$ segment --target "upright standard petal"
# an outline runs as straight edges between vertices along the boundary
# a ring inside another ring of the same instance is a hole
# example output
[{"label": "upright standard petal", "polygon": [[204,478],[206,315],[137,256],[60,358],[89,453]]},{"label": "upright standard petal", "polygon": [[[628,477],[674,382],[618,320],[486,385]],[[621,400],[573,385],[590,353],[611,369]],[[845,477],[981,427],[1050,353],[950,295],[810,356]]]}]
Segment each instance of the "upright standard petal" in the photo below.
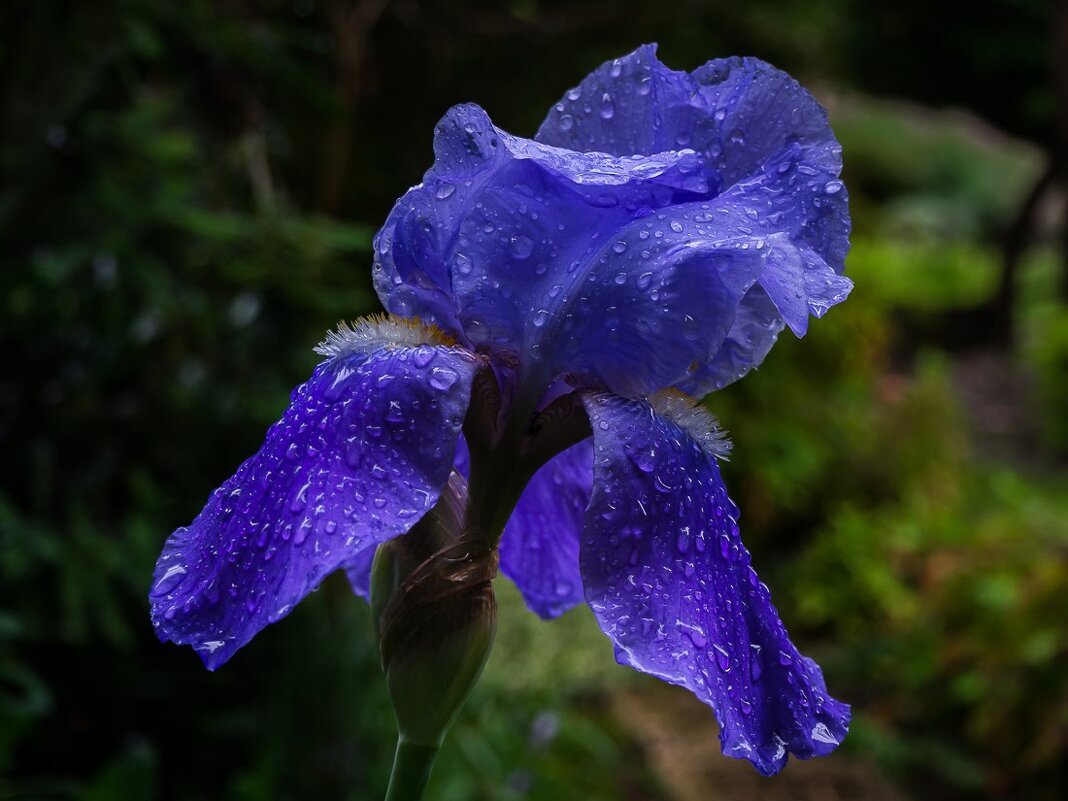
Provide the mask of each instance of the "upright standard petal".
[{"label": "upright standard petal", "polygon": [[606,394],[587,394],[585,403],[594,434],[594,489],[585,519],[580,558],[586,597],[605,633],[613,640],[619,662],[687,688],[716,711],[724,754],[749,760],[767,776],[783,768],[790,752],[801,759],[830,753],[846,735],[849,719],[848,706],[828,696],[820,668],[794,648],[739,536],[736,506],[728,499],[715,459],[720,444],[708,415],[675,395],[637,402]]},{"label": "upright standard petal", "polygon": [[262,448],[213,494],[196,520],[171,535],[158,562],[150,595],[153,623],[161,639],[194,646],[210,669],[218,667],[266,625],[279,619],[335,569],[373,551],[375,545],[407,531],[433,506],[452,468],[454,448],[467,407],[477,359],[457,348],[376,341],[358,328],[335,336],[325,347],[333,355],[316,369],[310,380],[295,390],[285,416],[269,430]]},{"label": "upright standard petal", "polygon": [[[544,388],[557,376],[572,374],[624,394],[644,394],[684,379],[694,366],[708,360],[724,341],[739,303],[763,270],[763,255],[736,241],[737,232],[722,230],[704,202],[717,188],[695,152],[686,149],[633,158],[570,152],[514,137],[494,128],[482,109],[467,105],[452,110],[438,126],[435,150],[439,160],[421,183],[398,203],[377,240],[376,287],[387,307],[400,313],[426,315],[453,331],[469,345],[519,365],[520,377]],[[447,314],[437,304],[446,295],[454,302]]]},{"label": "upright standard petal", "polygon": [[[716,59],[689,74],[668,69],[657,59],[655,46],[647,45],[624,57],[602,65],[552,107],[536,138],[554,146],[619,154],[655,152],[671,148],[692,148],[698,152],[723,189],[716,201],[745,210],[750,235],[780,239],[779,258],[769,259],[760,281],[764,292],[753,292],[743,300],[736,316],[746,327],[764,315],[766,299],[771,298],[782,320],[799,336],[805,333],[809,313],[819,316],[849,293],[850,282],[842,277],[850,227],[847,192],[839,179],[842,152],[828,124],[826,113],[811,95],[786,74],[755,58]],[[686,390],[702,394],[730,383],[761,361],[782,326],[773,322],[751,341],[732,334],[702,363],[699,376],[685,383]]]},{"label": "upright standard petal", "polygon": [[579,564],[579,539],[591,490],[593,474],[592,439],[586,439],[559,454],[538,470],[524,490],[505,528],[500,544],[500,565],[502,572],[518,586],[529,608],[543,618],[555,618],[584,601]]}]

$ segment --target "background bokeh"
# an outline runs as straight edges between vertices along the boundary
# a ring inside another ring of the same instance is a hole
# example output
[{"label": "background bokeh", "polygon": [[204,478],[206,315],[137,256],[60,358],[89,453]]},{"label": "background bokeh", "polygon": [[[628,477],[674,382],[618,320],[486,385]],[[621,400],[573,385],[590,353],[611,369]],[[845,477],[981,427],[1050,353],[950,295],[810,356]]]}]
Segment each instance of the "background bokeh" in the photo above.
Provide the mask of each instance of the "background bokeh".
[{"label": "background bokeh", "polygon": [[1065,178],[1068,148],[1068,12],[1042,0],[916,1],[811,0],[626,2],[414,0],[9,0],[0,7],[0,748],[0,798],[89,801],[379,799],[387,779],[394,732],[364,608],[338,576],[214,675],[202,669],[193,651],[156,642],[147,618],[150,571],[166,534],[195,515],[206,497],[256,446],[317,359],[310,349],[335,322],[377,309],[369,280],[369,239],[395,199],[429,167],[433,123],[454,102],[477,101],[507,130],[531,136],[549,104],[600,62],[655,39],[667,64],[690,70],[715,55],[756,54],[788,70],[822,97],[843,146],[856,230],[847,266],[857,289],[800,343],[787,332],[759,372],[707,400],[736,442],[726,473],[754,557],[799,645],[821,661],[835,695],[856,705],[853,732],[834,758],[793,764],[773,780],[719,754],[713,715],[683,692],[620,668],[585,608],[547,625],[535,619],[501,580],[501,636],[484,679],[445,746],[430,789],[437,801],[792,799],[1063,799],[1068,793],[1068,291]]}]

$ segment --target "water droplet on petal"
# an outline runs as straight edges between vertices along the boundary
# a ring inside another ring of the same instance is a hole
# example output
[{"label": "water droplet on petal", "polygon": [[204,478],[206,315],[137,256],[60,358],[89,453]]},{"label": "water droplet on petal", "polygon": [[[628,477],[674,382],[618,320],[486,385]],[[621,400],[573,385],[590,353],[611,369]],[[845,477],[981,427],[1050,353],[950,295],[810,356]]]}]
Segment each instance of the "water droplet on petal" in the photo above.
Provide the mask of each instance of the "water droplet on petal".
[{"label": "water droplet on petal", "polygon": [[763,670],[763,662],[761,654],[762,647],[757,644],[750,644],[750,674],[754,682],[760,680]]},{"label": "water droplet on petal", "polygon": [[416,366],[421,369],[427,367],[436,356],[436,352],[433,348],[426,346],[421,346],[416,348],[413,354],[413,361]]},{"label": "water droplet on petal", "polygon": [[534,247],[534,243],[530,238],[523,235],[519,235],[511,238],[509,249],[513,257],[517,259],[526,259],[532,254]]},{"label": "water droplet on petal", "polygon": [[816,724],[811,731],[811,738],[816,741],[836,746],[840,744],[839,740],[835,738],[826,725],[822,722]]},{"label": "water droplet on petal", "polygon": [[447,390],[453,386],[458,379],[458,374],[449,368],[441,367],[432,368],[429,380],[429,384],[436,389],[443,391]]},{"label": "water droplet on petal", "polygon": [[612,118],[614,114],[614,106],[611,97],[608,93],[604,93],[602,97],[600,111],[599,113],[601,118],[607,120]]},{"label": "water droplet on petal", "polygon": [[182,578],[187,572],[186,567],[179,565],[174,565],[167,570],[153,589],[152,593],[157,596],[164,595],[177,587],[182,582]]},{"label": "water droplet on petal", "polygon": [[718,645],[713,645],[713,652],[715,660],[718,666],[722,671],[726,672],[730,670],[730,655],[725,649]]}]

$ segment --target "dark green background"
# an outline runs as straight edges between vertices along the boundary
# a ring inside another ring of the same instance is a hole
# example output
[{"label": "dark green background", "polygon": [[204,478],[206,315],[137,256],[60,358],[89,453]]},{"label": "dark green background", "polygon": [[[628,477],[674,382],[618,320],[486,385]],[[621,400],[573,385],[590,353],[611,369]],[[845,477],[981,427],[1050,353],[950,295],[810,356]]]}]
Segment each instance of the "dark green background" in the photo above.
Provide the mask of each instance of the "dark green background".
[{"label": "dark green background", "polygon": [[743,532],[797,642],[823,663],[832,692],[855,705],[854,730],[839,753],[767,780],[719,754],[713,715],[680,692],[619,668],[585,608],[543,625],[502,585],[501,636],[487,673],[445,747],[429,795],[442,801],[493,799],[1059,799],[1067,792],[1068,324],[1062,249],[1064,193],[1055,179],[1027,216],[1026,198],[1061,153],[1052,7],[1039,0],[868,3],[857,0],[620,3],[316,0],[273,2],[9,0],[0,10],[0,734],[0,799],[379,799],[386,782],[394,732],[364,608],[338,576],[214,675],[190,651],[155,641],[145,602],[153,563],[168,532],[193,518],[206,497],[253,449],[317,360],[310,349],[335,322],[377,309],[369,280],[369,239],[397,197],[430,165],[433,124],[452,103],[478,101],[508,131],[531,136],[549,105],[597,64],[650,40],[676,69],[732,53],[758,55],[790,71],[824,99],[842,143],[854,213],[853,296],[798,342],[787,333],[760,371],[707,401],[736,442],[725,476],[743,514]]}]

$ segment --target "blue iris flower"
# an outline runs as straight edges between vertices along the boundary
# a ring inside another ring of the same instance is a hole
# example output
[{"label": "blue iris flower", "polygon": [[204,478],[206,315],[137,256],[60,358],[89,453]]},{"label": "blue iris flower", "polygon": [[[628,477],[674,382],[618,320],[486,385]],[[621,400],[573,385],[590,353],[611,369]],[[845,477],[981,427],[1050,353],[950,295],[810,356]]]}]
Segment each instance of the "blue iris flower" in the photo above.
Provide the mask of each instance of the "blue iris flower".
[{"label": "blue iris flower", "polygon": [[[838,144],[817,101],[788,75],[754,58],[715,59],[691,73],[668,70],[648,45],[600,67],[553,106],[533,141],[502,132],[475,104],[453,107],[435,128],[435,165],[397,203],[374,241],[374,286],[391,316],[343,326],[320,346],[323,360],[256,453],[214,493],[198,517],[167,540],[151,592],[152,620],[161,639],[194,646],[210,669],[219,666],[266,625],[283,617],[330,573],[344,567],[357,593],[366,596],[375,547],[412,529],[459,473],[470,475],[467,515],[499,544],[500,570],[517,584],[531,610],[548,619],[586,602],[623,663],[688,689],[717,712],[724,752],[772,775],[793,755],[803,758],[830,753],[848,731],[849,707],[827,695],[820,668],[794,648],[739,536],[738,509],[728,497],[717,464],[728,448],[712,417],[692,400],[735,381],[761,362],[785,326],[801,337],[810,321],[847,296],[852,283],[842,275],[850,225]],[[579,436],[544,439],[543,430],[565,430],[577,415],[583,427]]]}]

